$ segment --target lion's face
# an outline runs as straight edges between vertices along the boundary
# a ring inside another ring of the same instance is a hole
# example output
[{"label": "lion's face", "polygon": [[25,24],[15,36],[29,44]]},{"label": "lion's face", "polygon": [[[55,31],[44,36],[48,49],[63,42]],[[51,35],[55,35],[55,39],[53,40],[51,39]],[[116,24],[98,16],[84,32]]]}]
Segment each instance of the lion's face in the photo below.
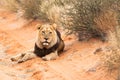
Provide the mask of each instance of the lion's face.
[{"label": "lion's face", "polygon": [[57,43],[57,38],[56,29],[56,25],[55,24],[51,25],[49,24],[45,24],[43,25],[38,25],[38,32],[37,45],[41,48],[49,48],[53,46],[53,45]]}]

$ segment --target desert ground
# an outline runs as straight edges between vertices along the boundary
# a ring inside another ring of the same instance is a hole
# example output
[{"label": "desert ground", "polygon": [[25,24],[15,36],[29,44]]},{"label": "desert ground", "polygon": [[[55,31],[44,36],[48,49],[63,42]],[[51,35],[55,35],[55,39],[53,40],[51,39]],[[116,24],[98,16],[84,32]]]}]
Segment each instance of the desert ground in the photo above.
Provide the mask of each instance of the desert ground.
[{"label": "desert ground", "polygon": [[36,24],[41,23],[39,24],[43,24],[41,22],[36,20],[37,21],[29,20],[29,21],[19,16],[21,14],[19,13],[14,13],[1,9],[0,12],[0,80],[46,80],[116,80],[116,75],[113,75],[113,73],[109,73],[106,68],[102,65],[102,62],[100,58],[101,54],[94,54],[94,53],[96,50],[97,49],[106,47],[108,44],[99,40],[95,39],[92,39],[88,41],[81,41],[83,42],[78,41],[76,37],[73,34],[65,36],[67,35],[65,35],[63,30],[60,30],[63,39],[65,43],[65,49],[63,53],[55,60],[48,61],[44,61],[39,57],[20,63],[13,62],[9,59],[13,56],[19,53],[25,52],[26,51],[33,50],[35,41],[36,39]]}]

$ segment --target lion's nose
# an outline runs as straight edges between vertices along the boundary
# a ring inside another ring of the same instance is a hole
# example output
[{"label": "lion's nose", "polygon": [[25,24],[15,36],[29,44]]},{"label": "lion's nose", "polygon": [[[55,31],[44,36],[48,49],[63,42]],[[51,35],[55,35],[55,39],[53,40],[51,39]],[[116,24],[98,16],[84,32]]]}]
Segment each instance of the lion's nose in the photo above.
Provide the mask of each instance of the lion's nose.
[{"label": "lion's nose", "polygon": [[48,40],[48,38],[43,38],[46,40]]}]

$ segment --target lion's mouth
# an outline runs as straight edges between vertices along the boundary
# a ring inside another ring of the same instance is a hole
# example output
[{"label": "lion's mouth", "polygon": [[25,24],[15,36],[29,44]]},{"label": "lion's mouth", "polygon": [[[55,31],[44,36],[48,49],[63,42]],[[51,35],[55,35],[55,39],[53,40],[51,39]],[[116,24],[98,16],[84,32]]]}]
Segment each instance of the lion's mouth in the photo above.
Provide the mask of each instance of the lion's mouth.
[{"label": "lion's mouth", "polygon": [[48,46],[50,44],[48,43],[50,42],[46,41],[42,43],[44,47],[45,46]]}]

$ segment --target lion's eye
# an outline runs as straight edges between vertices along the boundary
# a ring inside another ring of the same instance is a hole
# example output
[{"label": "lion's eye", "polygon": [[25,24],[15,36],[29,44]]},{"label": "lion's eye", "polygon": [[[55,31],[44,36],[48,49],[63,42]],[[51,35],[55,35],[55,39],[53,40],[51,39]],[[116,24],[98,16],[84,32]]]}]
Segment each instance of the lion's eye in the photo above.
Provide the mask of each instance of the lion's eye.
[{"label": "lion's eye", "polygon": [[40,29],[40,27],[36,28],[39,29]]},{"label": "lion's eye", "polygon": [[49,34],[52,34],[52,32],[49,32]]}]

